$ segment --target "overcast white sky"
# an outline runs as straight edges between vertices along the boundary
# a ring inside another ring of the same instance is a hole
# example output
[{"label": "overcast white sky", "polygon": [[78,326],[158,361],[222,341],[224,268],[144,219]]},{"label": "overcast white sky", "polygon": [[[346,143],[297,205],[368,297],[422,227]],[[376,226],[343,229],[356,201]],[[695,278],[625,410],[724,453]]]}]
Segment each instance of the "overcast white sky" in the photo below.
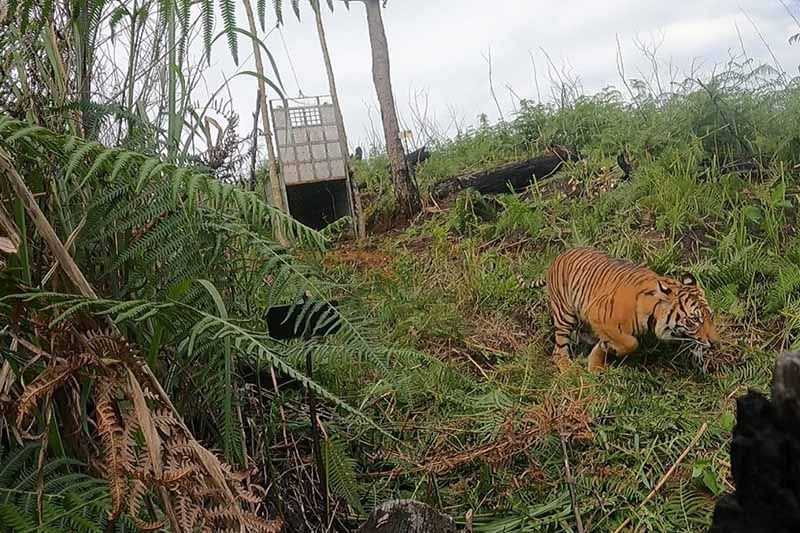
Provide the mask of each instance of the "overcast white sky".
[{"label": "overcast white sky", "polygon": [[[618,37],[621,44],[627,77],[641,78],[652,71],[635,43],[661,43],[658,54],[664,79],[671,63],[683,80],[695,64],[708,71],[744,50],[756,61],[775,64],[761,34],[783,69],[796,76],[800,62],[800,44],[788,45],[788,37],[800,30],[786,8],[800,19],[800,0],[559,0],[390,0],[383,16],[388,39],[395,96],[400,113],[409,120],[409,104],[417,93],[421,105],[427,96],[429,118],[446,128],[454,116],[467,125],[475,124],[478,114],[485,113],[494,121],[499,115],[489,91],[487,55],[491,49],[494,85],[504,115],[508,118],[518,102],[507,86],[519,96],[537,100],[531,52],[536,62],[542,99],[550,99],[545,51],[556,66],[579,78],[586,92],[593,92],[611,84],[620,85],[616,62]],[[337,0],[335,13],[324,10],[326,28],[351,148],[369,141],[370,115],[380,129],[371,73],[371,60],[364,5],[353,1],[349,11]],[[312,12],[306,2],[301,2],[302,20],[297,22],[286,1],[285,27],[268,35],[266,42],[278,63],[289,96],[327,94],[328,90]],[[244,131],[251,127],[257,81],[242,75],[233,81],[231,89]],[[220,73],[230,76],[237,72],[222,38],[214,48],[215,74],[207,80],[213,89]],[[240,56],[250,57],[249,42],[240,36]],[[297,79],[293,76],[287,56],[292,57]],[[239,14],[240,25],[245,26],[244,12]],[[253,69],[251,58],[242,68]]]}]

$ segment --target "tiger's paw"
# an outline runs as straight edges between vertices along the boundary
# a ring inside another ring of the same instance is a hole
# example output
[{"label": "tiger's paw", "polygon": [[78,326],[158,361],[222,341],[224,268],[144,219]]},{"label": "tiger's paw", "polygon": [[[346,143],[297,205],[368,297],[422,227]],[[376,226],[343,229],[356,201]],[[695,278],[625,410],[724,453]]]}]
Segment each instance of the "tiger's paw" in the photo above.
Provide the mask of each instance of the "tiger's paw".
[{"label": "tiger's paw", "polygon": [[555,364],[557,368],[560,373],[565,373],[572,367],[572,363],[569,357],[565,355],[557,355],[553,357],[553,359]]},{"label": "tiger's paw", "polygon": [[589,359],[588,366],[588,370],[590,373],[597,374],[605,370],[606,366],[606,362],[596,362]]}]

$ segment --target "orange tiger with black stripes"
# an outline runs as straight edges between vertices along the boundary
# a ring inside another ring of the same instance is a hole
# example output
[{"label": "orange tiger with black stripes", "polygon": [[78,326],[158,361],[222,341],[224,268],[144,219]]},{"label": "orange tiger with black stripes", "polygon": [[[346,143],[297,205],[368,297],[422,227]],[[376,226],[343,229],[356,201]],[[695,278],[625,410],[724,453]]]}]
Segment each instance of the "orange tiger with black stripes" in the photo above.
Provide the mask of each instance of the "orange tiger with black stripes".
[{"label": "orange tiger with black stripes", "polygon": [[608,355],[626,356],[639,347],[639,338],[649,332],[663,340],[690,342],[698,355],[704,350],[718,344],[719,338],[713,322],[713,315],[702,289],[691,274],[682,275],[681,281],[659,275],[647,268],[625,260],[612,258],[598,250],[590,248],[576,248],[564,252],[555,259],[547,272],[546,279],[534,284],[538,287],[548,286],[549,304],[555,331],[555,343],[553,358],[560,369],[565,370],[569,364],[570,334],[581,334],[581,329],[588,327],[593,335],[589,337],[594,344],[588,359],[589,371],[603,370]]}]

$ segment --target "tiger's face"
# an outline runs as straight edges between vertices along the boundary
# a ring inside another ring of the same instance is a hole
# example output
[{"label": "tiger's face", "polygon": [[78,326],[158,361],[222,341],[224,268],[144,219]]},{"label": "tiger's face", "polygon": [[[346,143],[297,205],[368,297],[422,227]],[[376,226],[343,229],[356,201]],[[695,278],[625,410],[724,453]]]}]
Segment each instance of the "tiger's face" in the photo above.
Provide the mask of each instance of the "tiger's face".
[{"label": "tiger's face", "polygon": [[687,274],[682,277],[680,282],[664,279],[658,281],[658,290],[662,299],[662,304],[657,306],[654,316],[655,320],[654,331],[658,339],[691,342],[695,348],[702,349],[711,348],[719,343],[719,337],[714,325],[713,312],[708,304],[703,290],[699,286],[693,276]]}]

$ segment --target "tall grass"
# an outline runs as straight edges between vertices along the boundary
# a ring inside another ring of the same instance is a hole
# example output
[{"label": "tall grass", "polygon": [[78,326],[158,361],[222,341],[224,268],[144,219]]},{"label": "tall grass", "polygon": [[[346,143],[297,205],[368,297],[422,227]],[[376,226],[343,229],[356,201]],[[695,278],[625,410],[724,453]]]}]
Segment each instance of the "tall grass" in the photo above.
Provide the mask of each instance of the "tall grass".
[{"label": "tall grass", "polygon": [[[359,268],[338,267],[329,273],[352,286],[385,334],[431,356],[429,362],[398,360],[390,373],[360,380],[363,387],[380,385],[386,392],[385,423],[401,429],[407,448],[383,452],[385,477],[360,476],[364,493],[423,499],[461,518],[471,510],[476,532],[574,530],[574,520],[564,472],[560,438],[569,442],[569,460],[577,480],[577,504],[588,530],[612,531],[627,518],[644,531],[704,531],[718,493],[729,488],[728,449],[735,397],[749,387],[766,389],[776,350],[800,345],[800,238],[797,234],[800,160],[800,84],[765,68],[731,64],[729,71],[701,80],[689,80],[668,96],[639,93],[632,102],[613,89],[550,106],[525,103],[508,123],[485,125],[434,146],[432,157],[418,169],[417,177],[423,189],[444,178],[541,153],[552,144],[566,145],[584,156],[526,194],[485,197],[466,190],[407,231],[378,238],[361,251],[396,257],[379,277]],[[726,346],[701,369],[668,345],[648,341],[639,352],[598,377],[586,374],[579,350],[575,371],[558,376],[549,360],[551,327],[543,294],[526,288],[561,250],[590,244],[672,276],[689,269],[697,275],[718,315]],[[381,159],[371,158],[358,167],[361,185],[381,198],[387,186]],[[697,434],[703,422],[709,426],[672,478],[646,506],[641,502]],[[625,150],[635,167],[630,181],[622,181],[615,157]],[[589,421],[590,437],[580,432],[582,416]]]}]

